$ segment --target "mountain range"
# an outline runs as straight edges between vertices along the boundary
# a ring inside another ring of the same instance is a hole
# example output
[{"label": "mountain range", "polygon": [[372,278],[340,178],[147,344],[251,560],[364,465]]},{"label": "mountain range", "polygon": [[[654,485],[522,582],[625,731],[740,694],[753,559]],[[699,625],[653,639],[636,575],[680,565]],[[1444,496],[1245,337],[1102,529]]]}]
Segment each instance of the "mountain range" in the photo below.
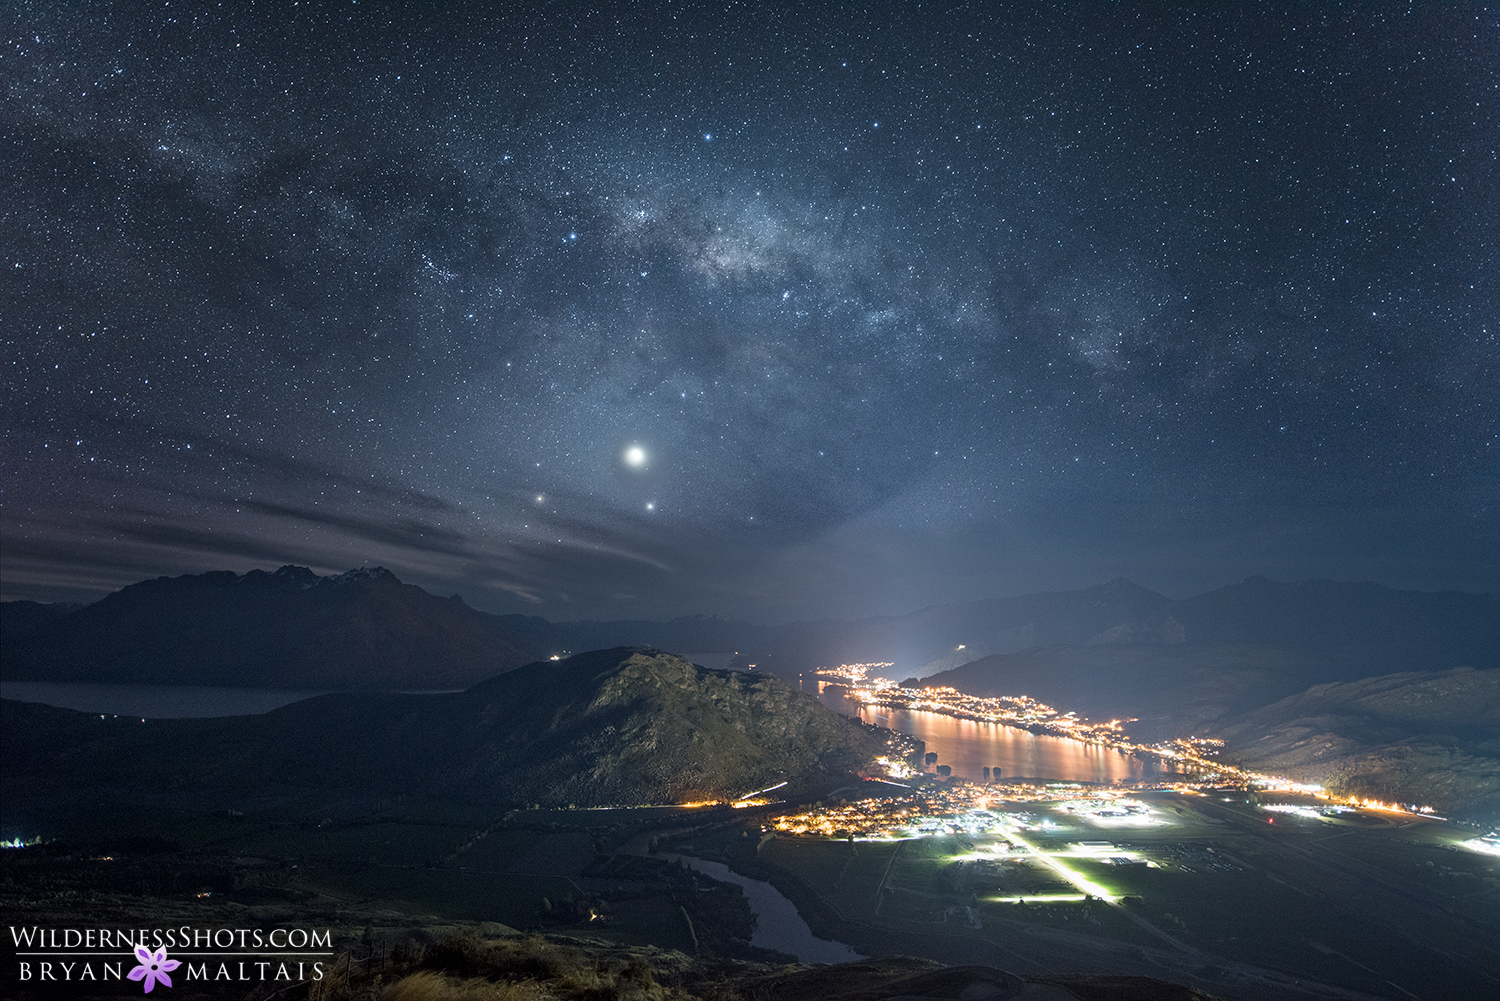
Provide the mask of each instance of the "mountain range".
[{"label": "mountain range", "polygon": [[493,617],[472,609],[459,598],[440,599],[380,568],[364,568],[333,576],[320,576],[305,567],[285,566],[272,573],[256,570],[241,575],[226,571],[150,580],[130,585],[93,604],[56,611],[29,601],[0,604],[0,630],[5,635],[0,667],[6,680],[115,682],[306,689],[325,688],[367,690],[460,688],[537,659],[535,654],[496,628]]},{"label": "mountain range", "polygon": [[[907,615],[762,626],[735,619],[693,616],[658,622],[636,620],[552,622],[535,616],[489,614],[469,607],[460,597],[438,598],[375,567],[322,578],[306,568],[287,566],[273,572],[215,572],[140,582],[84,607],[0,603],[0,675],[7,680],[90,681],[365,690],[462,688],[532,660],[593,649],[638,645],[678,651],[717,665],[756,666],[790,679],[821,666],[850,662],[894,662],[897,676],[934,674],[979,660],[1029,651],[1021,660],[993,661],[1046,685],[1075,669],[1062,664],[1091,663],[1148,687],[1155,671],[1168,680],[1197,659],[1205,669],[1238,664],[1266,679],[1285,678],[1277,698],[1313,684],[1404,671],[1500,667],[1500,600],[1491,595],[1393,590],[1376,584],[1321,581],[1282,583],[1257,577],[1178,602],[1123,579],[1088,588],[933,606]],[[1036,648],[1099,647],[1118,653],[1035,653]]]}]

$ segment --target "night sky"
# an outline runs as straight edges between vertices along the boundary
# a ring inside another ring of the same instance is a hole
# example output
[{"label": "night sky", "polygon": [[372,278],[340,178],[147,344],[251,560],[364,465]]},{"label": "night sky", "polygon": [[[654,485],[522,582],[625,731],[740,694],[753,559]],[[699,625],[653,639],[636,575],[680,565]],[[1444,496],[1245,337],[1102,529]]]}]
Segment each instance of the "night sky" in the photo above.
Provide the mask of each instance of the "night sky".
[{"label": "night sky", "polygon": [[835,7],[509,5],[493,16],[466,5],[173,3],[6,3],[0,16],[0,304],[4,597],[84,601],[146,576],[297,564],[332,573],[369,563],[482,608],[570,618],[720,613],[762,620],[904,612],[932,603],[1132,579],[1178,598],[1250,576],[1376,580],[1396,587],[1500,589],[1500,10],[1469,4],[1085,5],[1006,11],[987,4]]}]

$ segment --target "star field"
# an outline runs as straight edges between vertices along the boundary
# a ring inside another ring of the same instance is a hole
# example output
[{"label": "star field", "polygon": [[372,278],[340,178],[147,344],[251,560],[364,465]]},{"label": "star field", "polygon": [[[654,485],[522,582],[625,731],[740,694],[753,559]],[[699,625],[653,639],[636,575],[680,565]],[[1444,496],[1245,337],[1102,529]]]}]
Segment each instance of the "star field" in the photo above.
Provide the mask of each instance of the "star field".
[{"label": "star field", "polygon": [[1122,575],[1176,594],[1258,573],[1483,590],[1500,588],[1500,13],[1481,5],[1256,6],[1210,13],[1151,5],[1003,11],[983,5],[554,7],[423,5],[401,13],[356,3],[201,6],[26,3],[0,13],[0,354],[5,598],[84,599],[149,575],[299,563],[330,572],[369,562],[482,607],[565,618],[720,613],[760,618],[903,611],[936,601],[1086,584]]}]

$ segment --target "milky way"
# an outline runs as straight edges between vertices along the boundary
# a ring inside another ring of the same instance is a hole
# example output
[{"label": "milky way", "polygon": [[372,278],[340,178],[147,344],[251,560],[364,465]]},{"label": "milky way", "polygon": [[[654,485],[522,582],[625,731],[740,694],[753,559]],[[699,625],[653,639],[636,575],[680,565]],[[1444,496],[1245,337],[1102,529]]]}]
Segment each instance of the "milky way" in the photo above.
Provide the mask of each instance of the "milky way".
[{"label": "milky way", "polygon": [[1211,15],[1153,5],[1017,13],[897,4],[853,14],[727,5],[595,12],[565,4],[493,15],[427,4],[399,16],[353,4],[242,5],[9,4],[3,17],[0,212],[5,598],[80,599],[155,574],[300,563],[331,572],[370,562],[483,607],[567,618],[707,612],[765,618],[900,611],[935,601],[1089,584],[1121,574],[1177,594],[1261,573],[1485,590],[1500,588],[1500,15],[1477,5],[1245,8]]}]

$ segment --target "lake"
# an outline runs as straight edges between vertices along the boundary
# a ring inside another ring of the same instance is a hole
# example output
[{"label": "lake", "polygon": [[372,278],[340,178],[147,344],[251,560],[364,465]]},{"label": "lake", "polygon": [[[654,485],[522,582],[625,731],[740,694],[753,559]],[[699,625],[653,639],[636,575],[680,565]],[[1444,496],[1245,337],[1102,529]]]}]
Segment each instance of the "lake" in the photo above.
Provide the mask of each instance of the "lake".
[{"label": "lake", "polygon": [[0,697],[94,713],[151,718],[193,718],[260,714],[326,692],[318,690],[293,690],[125,684],[69,683],[0,681]]},{"label": "lake", "polygon": [[1166,762],[1156,758],[1144,759],[1109,748],[1060,737],[1036,734],[1020,728],[962,719],[931,711],[896,709],[854,701],[825,691],[818,698],[836,712],[916,736],[926,742],[928,753],[938,753],[938,764],[950,765],[954,775],[982,781],[984,767],[1000,767],[1003,778],[1037,778],[1104,783],[1152,779],[1171,775]]}]

